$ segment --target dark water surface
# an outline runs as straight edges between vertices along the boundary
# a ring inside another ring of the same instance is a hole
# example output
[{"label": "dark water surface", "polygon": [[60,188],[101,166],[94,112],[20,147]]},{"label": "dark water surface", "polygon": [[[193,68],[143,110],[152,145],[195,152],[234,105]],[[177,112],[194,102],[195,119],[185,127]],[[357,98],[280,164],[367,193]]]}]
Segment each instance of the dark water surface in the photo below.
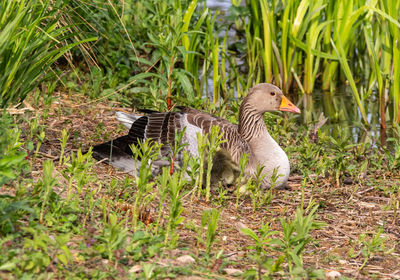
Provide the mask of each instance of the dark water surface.
[{"label": "dark water surface", "polygon": [[[374,93],[368,98],[367,105],[367,118],[369,123],[369,127],[363,125],[361,115],[352,93],[350,87],[345,85],[339,87],[332,92],[324,92],[315,85],[315,90],[308,99],[311,107],[306,111],[305,100],[299,100],[297,103],[302,110],[301,123],[311,127],[316,124],[321,113],[328,119],[327,123],[320,129],[324,132],[335,137],[346,137],[351,138],[353,142],[357,143],[362,142],[370,142],[375,146],[379,140],[380,135],[379,112],[379,101]],[[221,19],[226,16],[228,10],[232,5],[230,0],[207,0],[206,5],[213,11],[221,11],[220,15]],[[208,93],[204,90],[203,95],[205,97],[212,98],[213,81],[211,72],[208,77],[207,81],[208,87]],[[392,137],[392,125],[388,121],[387,126],[387,131],[388,137]],[[228,32],[228,38],[235,39],[235,33]],[[237,61],[239,66],[245,61]],[[222,38],[225,34],[220,34]],[[360,93],[363,90],[359,89]]]}]

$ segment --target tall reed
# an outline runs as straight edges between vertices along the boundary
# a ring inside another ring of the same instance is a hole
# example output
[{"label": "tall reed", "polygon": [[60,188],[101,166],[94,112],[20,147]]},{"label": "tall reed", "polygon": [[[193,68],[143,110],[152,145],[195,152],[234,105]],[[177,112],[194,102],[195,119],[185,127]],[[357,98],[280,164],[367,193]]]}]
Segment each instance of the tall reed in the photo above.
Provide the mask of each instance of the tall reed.
[{"label": "tall reed", "polygon": [[23,1],[1,0],[0,6],[0,108],[23,101],[28,93],[32,92],[40,83],[45,78],[50,66],[59,58],[69,50],[75,46],[94,39],[86,39],[82,41],[69,41],[74,35],[67,26],[61,27],[59,21],[63,10],[67,5],[61,1],[42,0],[44,1],[35,0]]}]

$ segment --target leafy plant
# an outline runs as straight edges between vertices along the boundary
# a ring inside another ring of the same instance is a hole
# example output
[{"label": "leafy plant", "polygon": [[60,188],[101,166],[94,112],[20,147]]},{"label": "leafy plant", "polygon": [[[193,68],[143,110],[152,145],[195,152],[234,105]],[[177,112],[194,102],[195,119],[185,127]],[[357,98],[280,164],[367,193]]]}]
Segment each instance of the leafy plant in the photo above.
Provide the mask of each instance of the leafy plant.
[{"label": "leafy plant", "polygon": [[67,196],[70,201],[73,195],[72,191],[74,181],[77,192],[73,194],[78,195],[82,193],[84,185],[93,180],[93,176],[90,176],[90,171],[94,163],[91,154],[91,148],[87,153],[83,154],[80,148],[76,153],[71,152],[71,157],[67,157],[63,160],[66,167],[62,175],[67,179],[68,183]]},{"label": "leafy plant", "polygon": [[101,242],[96,248],[97,250],[111,261],[114,257],[114,251],[118,250],[124,246],[127,235],[127,229],[123,227],[124,220],[118,223],[116,214],[110,213],[108,217],[108,224],[106,224],[101,235],[96,238]]},{"label": "leafy plant", "polygon": [[41,202],[40,218],[39,216],[39,220],[42,224],[45,208],[49,202],[50,199],[54,199],[58,195],[53,191],[53,187],[57,184],[57,179],[53,177],[54,165],[53,161],[48,160],[44,162],[43,167],[43,178],[35,187],[34,193],[39,193],[38,197],[39,195]]},{"label": "leafy plant", "polygon": [[24,100],[26,96],[34,90],[40,83],[46,75],[46,72],[53,63],[70,49],[86,41],[94,40],[93,38],[74,42],[69,41],[74,35],[67,26],[62,27],[58,26],[61,14],[59,11],[65,9],[66,3],[61,1],[54,2],[49,0],[43,1],[34,0],[18,2],[18,1],[3,0],[1,4],[0,15],[1,20],[0,27],[0,94],[1,98],[0,107],[4,108],[11,104],[15,104]]},{"label": "leafy plant", "polygon": [[27,163],[26,159],[27,153],[20,148],[23,144],[20,139],[21,131],[11,125],[11,117],[5,113],[0,116],[0,129],[2,132],[0,135],[0,186],[8,182],[9,180],[16,179],[23,170],[27,168]]},{"label": "leafy plant", "polygon": [[302,254],[304,249],[306,245],[312,241],[312,239],[310,235],[310,231],[314,229],[318,229],[326,225],[324,222],[315,221],[315,213],[318,209],[318,205],[314,206],[310,203],[307,209],[309,212],[305,217],[304,213],[304,209],[298,208],[295,215],[293,220],[291,221],[282,218],[281,222],[283,230],[283,237],[279,239],[276,243],[279,247],[279,251],[283,253],[288,264],[289,273],[293,272],[293,264],[297,267],[303,268]]},{"label": "leafy plant", "polygon": [[1,235],[5,235],[11,232],[15,232],[15,226],[20,224],[19,221],[26,213],[33,213],[34,211],[30,206],[27,200],[19,200],[15,197],[7,195],[0,195],[0,231]]},{"label": "leafy plant", "polygon": [[215,209],[212,209],[208,211],[203,211],[201,218],[201,227],[203,228],[207,225],[206,237],[204,242],[206,246],[206,254],[209,254],[211,249],[212,244],[214,243],[217,232],[218,222],[220,214],[220,212]]},{"label": "leafy plant", "polygon": [[211,173],[211,172],[213,164],[213,158],[218,148],[222,143],[226,142],[226,140],[223,140],[223,133],[220,133],[220,127],[216,126],[212,126],[209,134],[204,136],[202,136],[206,138],[205,146],[206,148],[207,158],[207,162],[206,183],[206,201],[209,201],[210,197]]},{"label": "leafy plant", "polygon": [[[242,228],[241,232],[252,239],[255,244],[248,247],[253,253],[251,256],[252,260],[256,262],[258,268],[256,269],[247,270],[244,276],[247,277],[256,277],[259,279],[266,279],[282,269],[281,266],[285,259],[283,255],[279,257],[275,260],[272,258],[268,257],[268,251],[273,249],[272,245],[277,242],[275,241],[278,239],[271,237],[278,234],[280,232],[271,230],[268,223],[262,223],[259,229],[259,236],[256,232],[249,228]],[[267,270],[266,272],[263,272],[263,268]]]},{"label": "leafy plant", "polygon": [[176,227],[184,221],[184,219],[181,215],[183,208],[181,200],[182,196],[181,191],[186,183],[186,179],[180,179],[180,175],[178,173],[174,173],[170,178],[169,183],[169,188],[168,192],[170,200],[169,218],[166,227],[165,240],[164,244],[168,244],[167,243],[170,237],[171,237],[170,243],[171,247],[175,246],[178,236],[178,235],[175,231]]},{"label": "leafy plant", "polygon": [[361,252],[364,258],[363,264],[361,265],[360,270],[364,268],[368,261],[369,260],[378,252],[384,252],[385,250],[385,238],[381,236],[383,232],[383,228],[380,228],[376,234],[374,234],[370,240],[368,239],[366,234],[361,234],[359,238],[360,241],[362,245]]},{"label": "leafy plant", "polygon": [[143,197],[151,188],[155,184],[150,181],[152,174],[153,162],[158,158],[160,149],[161,149],[161,144],[155,142],[148,139],[146,141],[140,142],[139,141],[138,146],[132,145],[131,146],[132,151],[135,162],[134,171],[135,182],[138,190],[136,194],[135,199],[133,211],[133,224],[134,228],[136,228],[138,216],[138,207],[142,201]]}]

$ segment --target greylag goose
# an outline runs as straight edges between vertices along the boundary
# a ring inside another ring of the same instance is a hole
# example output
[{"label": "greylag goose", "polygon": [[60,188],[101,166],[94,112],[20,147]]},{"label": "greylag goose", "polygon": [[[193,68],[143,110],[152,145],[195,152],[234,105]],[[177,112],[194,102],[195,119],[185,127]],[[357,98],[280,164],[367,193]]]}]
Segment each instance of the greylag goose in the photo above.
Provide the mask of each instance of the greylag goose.
[{"label": "greylag goose", "polygon": [[180,107],[180,112],[155,112],[149,111],[147,116],[138,116],[117,112],[117,119],[130,129],[128,134],[108,142],[95,146],[93,150],[93,156],[97,159],[108,159],[113,166],[128,172],[132,172],[135,166],[130,145],[137,145],[140,140],[152,139],[162,143],[161,156],[168,156],[170,149],[169,143],[174,143],[175,133],[181,131],[186,128],[182,141],[187,144],[184,148],[193,155],[198,157],[197,140],[197,133],[204,134],[209,133],[212,126],[219,126],[222,133],[222,138],[226,140],[220,147],[228,151],[234,163],[239,164],[242,155],[248,153],[249,157],[245,172],[249,175],[255,175],[258,165],[264,167],[262,171],[265,176],[261,185],[266,188],[271,186],[271,178],[274,171],[278,178],[274,183],[275,188],[284,187],[289,177],[290,167],[287,155],[274,139],[269,134],[264,121],[264,113],[272,111],[284,111],[300,113],[300,109],[291,103],[283,94],[279,88],[271,84],[262,83],[251,88],[241,104],[239,111],[239,125],[233,124],[226,120],[189,107]]}]

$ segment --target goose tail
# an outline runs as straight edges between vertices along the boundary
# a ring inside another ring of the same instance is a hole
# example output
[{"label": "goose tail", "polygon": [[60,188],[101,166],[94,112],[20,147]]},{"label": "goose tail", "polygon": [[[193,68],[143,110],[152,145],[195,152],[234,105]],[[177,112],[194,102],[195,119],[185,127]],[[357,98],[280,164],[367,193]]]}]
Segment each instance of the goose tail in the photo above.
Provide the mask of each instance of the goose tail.
[{"label": "goose tail", "polygon": [[130,129],[132,125],[135,121],[141,117],[141,116],[134,115],[125,113],[120,111],[117,111],[116,113],[116,117],[119,122],[129,129]]}]

